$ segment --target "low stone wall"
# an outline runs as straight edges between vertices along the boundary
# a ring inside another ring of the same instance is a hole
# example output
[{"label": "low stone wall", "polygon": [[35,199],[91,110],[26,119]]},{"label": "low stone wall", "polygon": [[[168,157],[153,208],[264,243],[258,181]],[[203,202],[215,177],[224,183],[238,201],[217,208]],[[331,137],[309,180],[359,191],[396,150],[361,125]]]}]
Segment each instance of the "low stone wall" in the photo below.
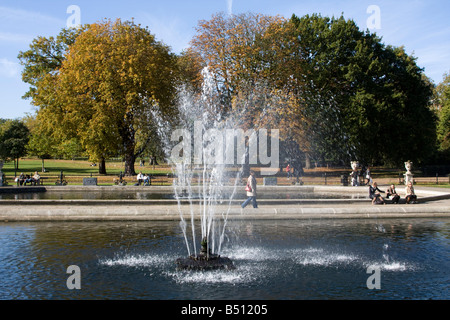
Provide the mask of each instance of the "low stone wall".
[{"label": "low stone wall", "polygon": [[[240,207],[241,200],[232,200],[230,206],[226,204],[217,206],[216,210],[220,218],[223,214],[230,219],[263,219],[267,220],[290,219],[340,219],[419,218],[450,217],[450,191],[425,189],[416,189],[420,203],[413,205],[379,205],[373,206],[368,198],[356,199],[262,199],[258,199],[259,209],[254,209],[248,206],[245,210]],[[165,200],[0,200],[0,222],[25,221],[114,221],[167,220],[180,221],[180,214],[176,200]],[[257,191],[261,193],[281,192],[328,192],[367,195],[367,187],[311,186],[261,186]],[[108,188],[121,188],[119,187],[106,187],[91,186],[87,187],[48,187],[47,191],[63,189],[67,191],[74,190],[87,190],[91,192]],[[182,213],[185,219],[190,219],[190,201],[182,200]],[[172,187],[151,187],[152,192],[168,193],[172,191]],[[193,202],[193,209],[199,220],[201,211],[197,200]],[[140,190],[147,187],[127,187],[126,190]]]}]

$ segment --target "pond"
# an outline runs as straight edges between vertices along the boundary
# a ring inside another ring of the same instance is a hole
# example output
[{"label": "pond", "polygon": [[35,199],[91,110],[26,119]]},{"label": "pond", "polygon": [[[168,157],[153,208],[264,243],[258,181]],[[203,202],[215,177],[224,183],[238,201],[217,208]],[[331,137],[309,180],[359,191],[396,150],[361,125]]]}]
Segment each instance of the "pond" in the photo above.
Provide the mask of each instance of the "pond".
[{"label": "pond", "polygon": [[[0,223],[0,299],[131,299],[166,300],[291,300],[366,299],[370,300],[413,299],[449,299],[450,264],[449,260],[450,238],[450,219],[423,220],[388,219],[384,220],[343,220],[229,221],[222,254],[233,260],[236,270],[201,272],[176,270],[175,260],[187,254],[179,222],[64,222]],[[79,270],[80,289],[68,289],[69,266],[76,266]],[[380,288],[369,288],[369,279],[373,275]]]}]

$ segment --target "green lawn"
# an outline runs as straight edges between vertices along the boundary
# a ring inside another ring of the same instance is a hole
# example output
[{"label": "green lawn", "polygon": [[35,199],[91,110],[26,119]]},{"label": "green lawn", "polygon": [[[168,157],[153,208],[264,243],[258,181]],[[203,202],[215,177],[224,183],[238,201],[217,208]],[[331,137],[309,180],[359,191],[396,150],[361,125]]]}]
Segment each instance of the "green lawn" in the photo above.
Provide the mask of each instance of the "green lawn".
[{"label": "green lawn", "polygon": [[[93,167],[89,161],[55,160],[45,160],[44,163],[47,173],[42,173],[42,161],[39,159],[21,159],[19,162],[19,169],[16,173],[14,169],[14,164],[12,161],[5,163],[2,170],[6,176],[15,176],[15,172],[18,176],[21,173],[29,174],[38,171],[41,176],[52,176],[59,175],[61,170],[63,171],[64,175],[69,176],[91,176],[89,175],[98,176],[98,166]],[[157,166],[154,171],[151,166],[139,167],[138,162],[135,166],[135,172],[143,171],[143,173],[160,174],[167,174],[171,170],[166,166]],[[121,171],[124,172],[124,165],[120,162],[106,162],[106,170],[108,175],[119,175]]]},{"label": "green lawn", "polygon": [[[11,183],[10,179],[21,173],[32,174],[36,171],[43,177],[47,176],[54,180],[49,180],[50,185],[60,173],[62,170],[65,177],[72,177],[68,179],[69,184],[82,184],[82,178],[91,176],[99,177],[98,185],[109,185],[113,184],[114,180],[120,173],[124,171],[124,162],[110,161],[106,163],[107,176],[99,175],[97,166],[93,167],[89,161],[75,160],[44,160],[45,169],[49,172],[41,173],[42,165],[41,159],[20,159],[19,164],[19,170],[15,173],[13,161],[5,163],[2,170],[5,174],[9,183]],[[160,180],[165,177],[167,173],[171,173],[171,169],[166,165],[156,166],[155,171],[151,166],[147,165],[143,167],[139,167],[139,161],[135,165],[135,171],[153,175],[161,175]],[[442,184],[436,185],[432,177],[428,183],[422,183],[420,182],[416,185],[422,186],[446,188],[450,188],[450,184],[446,183],[444,178]],[[376,172],[379,176],[381,172],[392,176],[396,176],[396,170],[385,170],[377,168]],[[126,177],[127,183],[135,183],[135,177]],[[169,182],[159,181],[164,184]]]}]

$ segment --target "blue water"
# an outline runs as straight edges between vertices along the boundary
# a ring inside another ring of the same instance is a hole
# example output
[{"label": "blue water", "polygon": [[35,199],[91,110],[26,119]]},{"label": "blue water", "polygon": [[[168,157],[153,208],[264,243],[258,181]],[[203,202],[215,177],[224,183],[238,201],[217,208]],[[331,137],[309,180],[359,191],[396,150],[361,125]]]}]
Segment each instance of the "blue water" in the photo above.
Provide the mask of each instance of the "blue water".
[{"label": "blue water", "polygon": [[[380,300],[403,299],[450,299],[450,265],[450,219],[375,220],[276,221],[242,221],[230,222],[222,255],[233,259],[237,270],[229,271],[197,272],[177,271],[174,260],[187,255],[184,239],[178,222],[106,222],[0,223],[0,299],[102,299],[201,300],[228,299],[239,300],[370,299]],[[70,265],[79,266],[81,289],[67,289],[67,279],[72,275],[66,272]],[[369,289],[367,285],[369,266],[378,269],[380,289]]]}]

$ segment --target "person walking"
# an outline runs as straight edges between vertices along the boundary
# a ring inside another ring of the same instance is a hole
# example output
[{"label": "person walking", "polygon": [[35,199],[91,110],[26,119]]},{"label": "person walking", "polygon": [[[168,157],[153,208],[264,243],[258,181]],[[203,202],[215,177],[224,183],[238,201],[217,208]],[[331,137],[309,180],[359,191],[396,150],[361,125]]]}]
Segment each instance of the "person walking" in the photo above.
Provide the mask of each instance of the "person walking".
[{"label": "person walking", "polygon": [[241,208],[245,208],[252,200],[253,208],[258,208],[257,202],[256,199],[256,186],[257,184],[254,171],[250,171],[250,174],[247,181],[247,185],[245,191],[246,189],[248,199],[243,203],[242,202]]},{"label": "person walking", "polygon": [[291,168],[290,164],[288,164],[285,170],[286,170],[288,180],[289,179],[291,178]]}]

